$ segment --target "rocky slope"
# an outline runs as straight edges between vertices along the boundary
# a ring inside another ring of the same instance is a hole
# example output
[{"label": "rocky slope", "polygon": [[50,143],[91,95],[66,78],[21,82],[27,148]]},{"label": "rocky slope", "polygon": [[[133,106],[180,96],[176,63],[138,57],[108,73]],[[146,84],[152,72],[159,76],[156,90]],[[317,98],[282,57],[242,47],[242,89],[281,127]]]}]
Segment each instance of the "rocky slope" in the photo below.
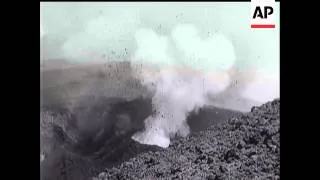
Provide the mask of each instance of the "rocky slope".
[{"label": "rocky slope", "polygon": [[206,130],[192,134],[188,138],[175,140],[171,146],[167,149],[155,152],[147,152],[139,155],[113,168],[107,169],[94,179],[98,180],[125,179],[210,179],[214,180],[225,179],[280,179],[280,98],[259,107],[253,107],[251,112],[230,119],[226,122],[215,126],[211,126]]}]

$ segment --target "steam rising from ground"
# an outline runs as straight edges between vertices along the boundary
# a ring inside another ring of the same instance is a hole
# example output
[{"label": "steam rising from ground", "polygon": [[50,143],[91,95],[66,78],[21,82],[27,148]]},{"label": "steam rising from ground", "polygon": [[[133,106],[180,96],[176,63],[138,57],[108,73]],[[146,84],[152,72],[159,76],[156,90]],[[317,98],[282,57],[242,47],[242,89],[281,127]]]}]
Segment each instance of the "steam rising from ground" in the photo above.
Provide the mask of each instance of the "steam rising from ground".
[{"label": "steam rising from ground", "polygon": [[[41,60],[54,59],[65,59],[82,63],[104,63],[110,61],[131,61],[135,74],[148,89],[153,92],[153,107],[155,111],[154,115],[146,119],[146,131],[132,137],[141,142],[167,147],[170,141],[168,137],[176,135],[186,136],[189,130],[185,121],[188,113],[206,105],[213,105],[235,110],[248,111],[252,105],[260,105],[279,96],[279,28],[272,30],[253,30],[249,28],[248,14],[250,10],[250,3],[190,3],[186,4],[174,3],[43,3],[40,9],[42,13],[40,26],[41,48]],[[279,27],[279,18],[276,18],[276,27]]]},{"label": "steam rising from ground", "polygon": [[[146,131],[142,133],[138,133],[133,136],[133,139],[146,144],[158,145],[164,147],[168,147],[170,142],[170,137],[174,136],[177,134],[181,136],[187,136],[189,132],[189,128],[187,124],[186,119],[189,113],[208,104],[210,101],[208,94],[212,95],[217,94],[225,90],[230,83],[230,79],[228,73],[235,61],[235,53],[232,43],[226,38],[220,34],[216,34],[212,37],[207,39],[201,39],[195,26],[188,24],[182,24],[176,26],[169,37],[157,35],[152,29],[141,29],[136,34],[136,38],[138,46],[134,59],[133,66],[137,63],[143,63],[140,76],[141,80],[149,89],[155,91],[152,100],[155,114],[146,120]],[[148,66],[155,68],[159,71],[155,73],[147,73],[151,71]]]}]

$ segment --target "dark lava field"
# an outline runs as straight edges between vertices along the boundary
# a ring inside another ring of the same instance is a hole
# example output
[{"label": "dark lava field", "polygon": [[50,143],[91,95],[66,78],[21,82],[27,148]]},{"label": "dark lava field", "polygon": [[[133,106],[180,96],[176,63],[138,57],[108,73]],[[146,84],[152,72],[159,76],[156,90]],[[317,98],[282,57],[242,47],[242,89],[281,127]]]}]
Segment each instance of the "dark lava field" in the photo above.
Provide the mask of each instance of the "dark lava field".
[{"label": "dark lava field", "polygon": [[280,100],[278,99],[260,106],[252,108],[252,112],[234,117],[223,123],[212,126],[205,130],[200,132],[194,133],[185,139],[176,139],[171,146],[167,149],[154,152],[150,151],[139,155],[113,168],[107,169],[95,179],[115,179],[208,179],[212,180],[233,179],[280,179],[280,127],[279,108],[280,104]]}]

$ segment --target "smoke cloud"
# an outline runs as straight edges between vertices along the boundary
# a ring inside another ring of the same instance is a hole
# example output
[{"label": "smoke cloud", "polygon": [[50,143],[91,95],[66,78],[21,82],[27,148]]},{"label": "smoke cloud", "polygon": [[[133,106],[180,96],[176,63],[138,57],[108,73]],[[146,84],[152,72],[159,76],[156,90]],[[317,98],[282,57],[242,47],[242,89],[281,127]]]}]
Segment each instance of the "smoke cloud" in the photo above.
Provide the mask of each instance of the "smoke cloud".
[{"label": "smoke cloud", "polygon": [[[152,101],[155,114],[149,117],[146,121],[146,131],[142,133],[138,133],[133,136],[133,139],[146,144],[158,145],[164,147],[168,147],[172,136],[179,135],[184,137],[188,135],[189,129],[186,120],[189,113],[202,107],[209,104],[210,100],[207,95],[209,94],[213,95],[224,91],[230,83],[230,79],[227,73],[235,62],[235,54],[233,46],[231,42],[221,34],[215,34],[212,38],[201,39],[195,26],[188,24],[182,24],[176,26],[173,30],[170,37],[158,35],[150,29],[141,29],[135,35],[138,47],[133,60],[144,65],[143,71],[140,76],[145,85],[155,92]],[[159,70],[154,74],[145,72],[155,70],[149,70],[148,65]]]}]

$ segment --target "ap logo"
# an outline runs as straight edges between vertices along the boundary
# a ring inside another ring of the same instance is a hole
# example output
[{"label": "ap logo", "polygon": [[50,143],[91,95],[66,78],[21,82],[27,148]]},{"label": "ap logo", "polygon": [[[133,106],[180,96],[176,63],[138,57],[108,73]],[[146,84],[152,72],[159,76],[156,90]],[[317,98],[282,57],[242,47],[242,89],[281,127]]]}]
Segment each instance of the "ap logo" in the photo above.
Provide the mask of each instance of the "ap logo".
[{"label": "ap logo", "polygon": [[274,9],[275,5],[275,0],[251,0],[251,28],[275,28],[275,21],[274,23],[275,13]]}]

